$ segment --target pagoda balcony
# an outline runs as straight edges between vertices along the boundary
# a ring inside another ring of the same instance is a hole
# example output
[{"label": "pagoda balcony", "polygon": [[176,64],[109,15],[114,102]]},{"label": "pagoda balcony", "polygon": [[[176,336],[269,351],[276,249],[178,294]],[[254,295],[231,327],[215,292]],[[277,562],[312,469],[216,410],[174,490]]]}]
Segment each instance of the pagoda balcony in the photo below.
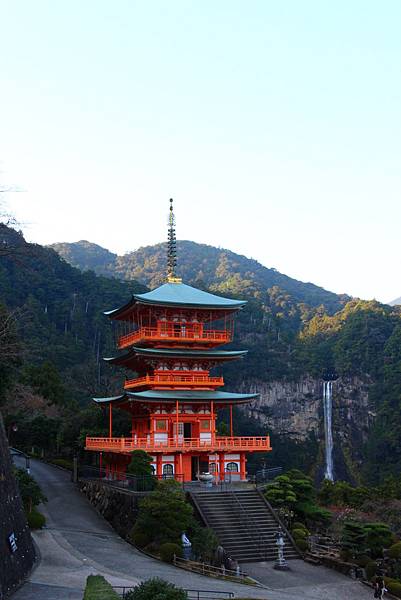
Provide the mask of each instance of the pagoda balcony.
[{"label": "pagoda balcony", "polygon": [[147,375],[143,377],[126,380],[124,385],[124,389],[128,390],[147,387],[166,388],[181,389],[185,388],[190,389],[194,388],[199,389],[214,389],[224,385],[224,381],[223,377],[211,377],[207,375],[193,374],[183,374],[181,371],[178,375],[171,372],[168,373],[164,374]]},{"label": "pagoda balcony", "polygon": [[122,349],[138,343],[149,342],[158,344],[168,342],[185,342],[191,344],[201,344],[210,345],[225,344],[232,341],[232,336],[230,331],[226,330],[203,330],[205,331],[192,330],[189,328],[178,330],[178,331],[173,328],[169,328],[162,330],[155,327],[143,327],[138,330],[122,336],[118,339],[118,348]]},{"label": "pagoda balcony", "polygon": [[161,441],[156,441],[150,435],[149,438],[141,438],[123,437],[119,438],[113,437],[87,437],[86,442],[85,449],[92,451],[108,451],[118,453],[129,453],[135,450],[144,450],[150,454],[160,452],[165,453],[203,451],[211,453],[218,452],[238,452],[243,451],[250,452],[271,451],[270,436],[258,437],[240,437],[218,436],[214,437],[214,439],[206,440],[198,438],[183,438],[180,436]]}]

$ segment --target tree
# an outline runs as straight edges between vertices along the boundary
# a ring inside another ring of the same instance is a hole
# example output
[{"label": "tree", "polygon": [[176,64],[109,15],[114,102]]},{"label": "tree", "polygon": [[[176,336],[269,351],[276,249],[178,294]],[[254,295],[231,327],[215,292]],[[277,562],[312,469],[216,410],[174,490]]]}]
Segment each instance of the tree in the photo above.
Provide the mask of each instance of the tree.
[{"label": "tree", "polygon": [[26,512],[30,513],[32,509],[41,503],[47,501],[46,496],[42,492],[40,487],[32,476],[30,476],[24,469],[16,469],[16,477],[22,501],[25,508]]},{"label": "tree", "polygon": [[138,517],[133,530],[149,534],[152,538],[153,542],[160,544],[167,542],[180,543],[180,535],[193,525],[193,509],[185,500],[185,495],[180,486],[175,480],[169,479],[158,483],[157,488],[147,497],[141,501],[139,508]]},{"label": "tree", "polygon": [[153,474],[152,465],[153,460],[152,456],[145,451],[141,450],[136,450],[131,453],[131,460],[127,468],[127,473],[134,475],[138,477],[148,477]]},{"label": "tree", "polygon": [[359,555],[366,553],[366,531],[362,524],[353,520],[349,520],[344,523],[341,536],[341,546],[342,550],[350,554],[352,558],[356,558]]}]

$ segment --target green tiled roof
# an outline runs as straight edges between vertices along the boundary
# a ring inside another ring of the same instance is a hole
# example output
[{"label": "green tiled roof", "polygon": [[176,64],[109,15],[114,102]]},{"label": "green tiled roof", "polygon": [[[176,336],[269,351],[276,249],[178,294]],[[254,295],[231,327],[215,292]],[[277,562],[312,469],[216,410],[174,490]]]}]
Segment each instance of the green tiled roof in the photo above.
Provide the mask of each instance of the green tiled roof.
[{"label": "green tiled roof", "polygon": [[226,360],[231,360],[242,357],[247,354],[248,350],[238,351],[208,350],[166,349],[143,348],[139,347],[132,347],[127,353],[119,356],[108,358],[104,358],[105,361],[114,364],[123,364],[128,360],[136,358],[134,357],[153,358],[159,357],[161,358],[178,357],[195,359]]},{"label": "green tiled roof", "polygon": [[198,289],[182,283],[166,283],[152,291],[142,294],[134,294],[129,302],[121,307],[110,311],[106,311],[104,314],[110,317],[117,316],[136,303],[151,305],[194,307],[213,309],[238,309],[245,305],[246,301],[239,300],[221,297]]},{"label": "green tiled roof", "polygon": [[119,396],[108,398],[92,398],[98,404],[103,404],[116,403],[129,400],[141,402],[152,402],[169,401],[174,402],[177,400],[180,402],[198,402],[213,401],[219,403],[246,403],[253,399],[257,398],[260,394],[244,394],[216,391],[193,391],[189,390],[185,391],[167,390],[149,390],[140,392],[127,392]]}]

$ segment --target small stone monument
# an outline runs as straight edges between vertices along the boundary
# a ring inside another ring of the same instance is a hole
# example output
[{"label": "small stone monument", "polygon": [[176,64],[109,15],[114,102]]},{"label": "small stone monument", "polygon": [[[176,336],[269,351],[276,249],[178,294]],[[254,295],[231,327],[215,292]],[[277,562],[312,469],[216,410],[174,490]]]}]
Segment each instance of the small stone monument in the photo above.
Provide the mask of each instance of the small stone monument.
[{"label": "small stone monument", "polygon": [[276,544],[278,551],[278,557],[274,565],[274,569],[279,570],[288,570],[290,569],[284,557],[284,548],[285,544],[284,539],[284,534],[280,526],[276,534]]}]

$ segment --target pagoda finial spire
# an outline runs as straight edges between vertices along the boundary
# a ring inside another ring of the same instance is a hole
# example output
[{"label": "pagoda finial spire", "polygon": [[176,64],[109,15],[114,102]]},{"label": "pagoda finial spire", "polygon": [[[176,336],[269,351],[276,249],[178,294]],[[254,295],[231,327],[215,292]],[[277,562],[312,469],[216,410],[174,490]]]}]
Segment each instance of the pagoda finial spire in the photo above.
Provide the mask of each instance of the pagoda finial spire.
[{"label": "pagoda finial spire", "polygon": [[168,231],[167,254],[167,283],[181,283],[182,280],[176,276],[177,253],[176,246],[175,218],[173,210],[173,199],[170,199],[170,205],[168,223]]}]

